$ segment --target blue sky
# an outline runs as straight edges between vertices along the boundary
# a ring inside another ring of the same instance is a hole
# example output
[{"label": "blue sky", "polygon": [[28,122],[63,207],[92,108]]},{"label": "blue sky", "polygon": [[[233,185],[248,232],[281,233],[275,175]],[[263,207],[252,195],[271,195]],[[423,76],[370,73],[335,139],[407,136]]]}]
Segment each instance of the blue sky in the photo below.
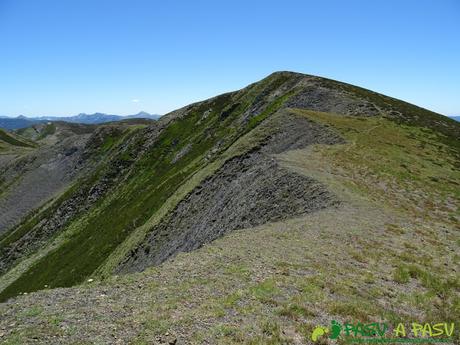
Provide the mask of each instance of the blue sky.
[{"label": "blue sky", "polygon": [[162,114],[192,102],[242,87],[278,70],[290,70],[323,76],[355,84],[399,98],[447,115],[460,114],[460,0],[407,0],[289,1],[228,1],[54,0],[0,0],[0,115],[70,115],[82,112],[102,112],[120,114],[132,114],[141,110]]}]

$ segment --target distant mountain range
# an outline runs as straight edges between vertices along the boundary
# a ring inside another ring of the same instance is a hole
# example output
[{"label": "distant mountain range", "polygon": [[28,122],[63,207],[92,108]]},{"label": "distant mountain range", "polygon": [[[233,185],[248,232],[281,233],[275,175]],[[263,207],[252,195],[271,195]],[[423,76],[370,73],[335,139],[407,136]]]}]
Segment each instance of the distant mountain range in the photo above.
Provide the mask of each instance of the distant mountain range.
[{"label": "distant mountain range", "polygon": [[28,127],[38,123],[49,121],[63,121],[72,123],[93,124],[103,123],[117,121],[134,118],[143,118],[155,120],[159,118],[161,115],[151,114],[144,112],[140,112],[136,114],[124,116],[100,113],[89,114],[81,113],[75,116],[61,117],[48,116],[34,117],[30,117],[20,116],[16,117],[0,116],[0,128],[8,130],[14,130]]},{"label": "distant mountain range", "polygon": [[455,120],[460,122],[460,116],[449,116]]}]

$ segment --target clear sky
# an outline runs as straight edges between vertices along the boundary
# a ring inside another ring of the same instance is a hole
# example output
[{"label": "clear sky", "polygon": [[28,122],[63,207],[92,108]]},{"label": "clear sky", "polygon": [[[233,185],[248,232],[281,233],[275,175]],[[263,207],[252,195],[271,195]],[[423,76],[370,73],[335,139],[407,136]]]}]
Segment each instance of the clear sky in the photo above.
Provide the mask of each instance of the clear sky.
[{"label": "clear sky", "polygon": [[82,112],[103,112],[117,114],[132,114],[141,110],[162,114],[192,102],[242,87],[278,70],[290,70],[323,76],[351,83],[390,95],[447,115],[460,115],[460,0],[365,0],[281,1],[231,0],[226,1],[82,0],[0,0],[0,115],[71,115]]}]

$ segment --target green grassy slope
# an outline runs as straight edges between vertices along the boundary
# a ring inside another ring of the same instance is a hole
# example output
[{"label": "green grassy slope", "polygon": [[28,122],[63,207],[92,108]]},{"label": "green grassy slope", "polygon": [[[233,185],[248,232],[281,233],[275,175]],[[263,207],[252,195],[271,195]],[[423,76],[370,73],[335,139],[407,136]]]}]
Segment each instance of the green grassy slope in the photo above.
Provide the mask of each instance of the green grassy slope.
[{"label": "green grassy slope", "polygon": [[[255,85],[246,93],[238,94],[226,94],[215,98],[210,101],[194,106],[181,121],[174,121],[162,131],[153,147],[137,161],[125,182],[106,198],[100,201],[86,214],[74,220],[68,227],[72,232],[59,247],[33,263],[30,268],[2,292],[0,297],[4,299],[18,293],[40,289],[45,285],[54,286],[68,286],[81,282],[98,268],[117,246],[121,244],[132,231],[151,217],[185,180],[189,178],[219,152],[224,150],[240,136],[255,126],[269,114],[277,110],[283,104],[277,99],[268,104],[267,109],[246,123],[239,124],[240,116],[252,103],[251,93],[268,92],[275,89],[287,79],[286,78],[270,78],[263,83]],[[123,161],[131,160],[130,151],[143,144],[144,137],[139,133],[130,148],[120,153],[119,159]],[[26,223],[22,227],[22,236],[32,226]],[[181,150],[187,150],[187,154],[180,157]],[[37,223],[41,217],[35,217],[32,222]],[[91,181],[85,183],[91,185]]]},{"label": "green grassy slope", "polygon": [[19,129],[14,131],[14,132],[22,137],[38,143],[45,144],[44,139],[56,135],[61,139],[70,135],[79,134],[85,134],[90,133],[96,129],[97,125],[82,124],[76,123],[71,123],[60,121],[55,121],[53,122],[41,123],[33,125],[34,126]]},{"label": "green grassy slope", "polygon": [[5,147],[7,146],[20,147],[26,147],[30,148],[35,146],[34,143],[27,140],[11,133],[9,133],[2,129],[0,129],[0,144]]},{"label": "green grassy slope", "polygon": [[369,90],[345,83],[338,83],[327,79],[323,82],[327,85],[333,84],[337,87],[358,97],[369,101],[374,104],[382,110],[382,115],[399,124],[407,125],[422,128],[426,128],[430,131],[434,131],[435,135],[437,136],[437,140],[450,147],[455,158],[458,162],[457,168],[460,167],[460,142],[458,139],[460,136],[460,130],[457,121],[448,117],[440,115],[436,113],[401,100],[386,96]]},{"label": "green grassy slope", "polygon": [[[95,181],[108,174],[117,174],[110,169],[114,162],[131,166],[125,176],[119,176],[119,182],[110,193],[98,201],[89,211],[74,218],[54,237],[54,243],[50,242],[36,253],[31,253],[27,263],[19,269],[10,271],[8,283],[0,293],[0,299],[4,300],[21,292],[28,292],[41,289],[45,286],[70,286],[82,282],[98,270],[106,275],[111,272],[104,266],[113,267],[120,258],[112,255],[123,246],[123,254],[139,240],[131,241],[130,235],[149,221],[176,192],[185,183],[216,160],[221,160],[221,154],[240,138],[284,106],[293,96],[310,91],[299,83],[305,76],[292,73],[276,73],[263,80],[237,92],[222,95],[189,107],[179,116],[170,120],[154,139],[154,143],[138,156],[139,149],[146,145],[148,137],[146,129],[138,129],[132,133],[129,140],[119,142],[121,149],[113,149],[111,159],[91,176],[66,193],[55,205],[27,220],[0,243],[0,249],[16,236],[24,236],[38,223],[56,209],[57,205],[79,191],[90,190]],[[326,88],[348,92],[350,98],[363,98],[376,104],[388,120],[382,120],[396,128],[394,124],[403,122],[415,131],[408,131],[407,136],[416,134],[421,146],[425,145],[418,135],[425,132],[431,145],[440,145],[448,163],[453,166],[458,165],[459,150],[458,137],[459,125],[441,116],[402,102],[355,87],[329,80],[313,78]],[[430,155],[426,160],[433,160],[428,176],[440,180],[444,167],[437,169],[436,157]],[[413,172],[405,171],[403,165],[394,171],[407,179]],[[451,197],[451,190],[441,187],[439,198]],[[354,125],[376,121],[371,119],[356,119]],[[395,155],[403,154],[404,150],[399,146],[398,151]],[[422,185],[427,175],[421,175],[420,180]],[[445,211],[448,217],[456,217],[451,212]],[[457,177],[451,173],[447,178],[453,180]],[[350,129],[350,132],[362,130],[358,127]],[[448,184],[449,188],[457,191],[456,186]],[[424,161],[415,161],[422,167]],[[403,157],[400,164],[407,164]],[[159,124],[167,122],[167,118]]]},{"label": "green grassy slope", "polygon": [[[327,160],[341,168],[345,174],[355,171],[360,171],[359,180],[364,193],[378,199],[391,200],[391,204],[414,214],[423,213],[424,218],[428,217],[432,220],[443,219],[447,222],[452,221],[454,225],[460,213],[450,206],[451,201],[457,203],[460,199],[460,190],[458,182],[460,178],[460,171],[457,167],[459,163],[454,149],[460,144],[460,137],[450,138],[447,144],[440,140],[440,134],[433,130],[425,127],[397,124],[382,117],[369,118],[364,121],[359,118],[341,116],[295,109],[295,113],[339,129],[351,144],[347,147],[337,146],[333,148],[328,148],[317,160]],[[430,199],[420,197],[419,193],[432,196]],[[358,182],[358,176],[354,176],[354,182]],[[377,194],[376,190],[381,190],[381,194]],[[412,194],[412,190],[418,193]]]}]

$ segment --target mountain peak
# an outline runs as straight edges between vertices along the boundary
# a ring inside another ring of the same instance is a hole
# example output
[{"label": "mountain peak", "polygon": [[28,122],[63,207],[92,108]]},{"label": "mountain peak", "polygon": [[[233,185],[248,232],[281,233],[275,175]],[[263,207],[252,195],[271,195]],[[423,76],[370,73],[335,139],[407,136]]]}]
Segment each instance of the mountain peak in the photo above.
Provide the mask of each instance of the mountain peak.
[{"label": "mountain peak", "polygon": [[153,115],[149,113],[144,111],[141,111],[137,113],[136,116],[150,116]]}]

